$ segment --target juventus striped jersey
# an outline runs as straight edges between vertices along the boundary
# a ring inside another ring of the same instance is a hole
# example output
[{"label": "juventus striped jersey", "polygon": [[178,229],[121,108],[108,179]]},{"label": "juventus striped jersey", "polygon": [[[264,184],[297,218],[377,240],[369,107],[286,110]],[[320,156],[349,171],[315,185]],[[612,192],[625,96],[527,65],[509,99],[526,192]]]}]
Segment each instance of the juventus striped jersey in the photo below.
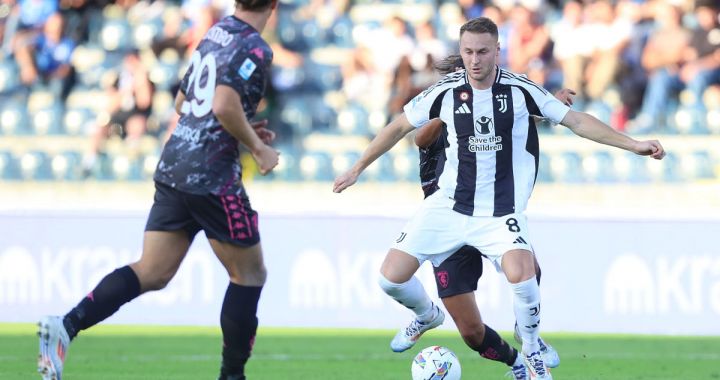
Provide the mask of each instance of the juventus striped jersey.
[{"label": "juventus striped jersey", "polygon": [[447,200],[449,207],[462,214],[478,216],[501,216],[525,210],[536,179],[539,157],[539,144],[536,126],[531,116],[547,117],[558,124],[570,109],[543,88],[523,76],[498,68],[492,88],[481,90],[471,88],[465,69],[449,74],[406,104],[404,111],[409,122],[417,129],[438,116],[446,125],[447,143],[445,149],[445,160],[438,182],[440,196]]}]

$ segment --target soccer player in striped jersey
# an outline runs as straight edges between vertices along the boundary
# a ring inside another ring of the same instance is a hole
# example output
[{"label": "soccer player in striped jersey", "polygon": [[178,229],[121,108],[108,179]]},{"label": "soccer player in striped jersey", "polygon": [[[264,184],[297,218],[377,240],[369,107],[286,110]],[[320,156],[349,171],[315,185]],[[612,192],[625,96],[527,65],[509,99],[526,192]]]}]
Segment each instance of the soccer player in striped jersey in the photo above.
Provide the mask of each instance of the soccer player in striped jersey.
[{"label": "soccer player in striped jersey", "polygon": [[410,101],[404,108],[404,113],[389,123],[372,141],[358,161],[345,173],[336,178],[333,190],[339,193],[355,183],[364,169],[411,131],[438,117],[446,124],[448,145],[445,149],[445,160],[436,192],[424,200],[420,208],[403,229],[381,266],[380,286],[390,296],[417,315],[409,326],[400,330],[391,343],[392,350],[403,351],[413,346],[422,333],[441,324],[444,319],[443,312],[432,302],[419,281],[414,275],[422,262],[429,260],[435,267],[464,245],[471,245],[487,256],[499,271],[504,273],[512,289],[514,311],[522,342],[522,354],[532,379],[552,379],[542,358],[538,342],[540,318],[540,298],[526,217],[524,212],[536,179],[539,156],[539,142],[533,116],[545,117],[565,126],[580,137],[661,160],[666,152],[657,140],[639,141],[620,133],[588,114],[572,110],[541,87],[524,77],[499,68],[497,64],[499,49],[497,26],[488,18],[481,17],[467,21],[460,29],[460,52],[465,69],[445,77]]},{"label": "soccer player in striped jersey", "polygon": [[235,0],[235,14],[223,18],[210,29],[196,48],[175,100],[175,108],[180,117],[177,127],[164,147],[154,178],[156,191],[145,229],[143,251],[139,261],[115,270],[104,277],[94,289],[63,317],[49,316],[40,320],[40,353],[38,368],[44,380],[61,380],[67,347],[80,331],[87,329],[115,313],[121,306],[146,292],[164,288],[177,272],[196,234],[203,229],[215,254],[228,273],[229,280],[220,315],[220,323],[223,337],[221,366],[219,380],[245,380],[244,367],[250,356],[258,324],[257,308],[266,275],[258,227],[258,215],[252,208],[241,178],[242,169],[239,162],[239,143],[248,148],[256,162],[261,174],[269,173],[278,163],[278,152],[268,144],[274,135],[262,125],[250,123],[263,96],[273,54],[272,50],[260,35],[277,4],[277,0]]},{"label": "soccer player in striped jersey", "polygon": [[[511,375],[520,380],[527,378],[527,370],[518,351],[501,338],[495,330],[483,323],[474,295],[478,281],[483,271],[482,255],[474,247],[465,245],[438,266],[433,268],[439,297],[452,317],[465,343],[483,357],[504,363],[511,367]],[[445,126],[441,119],[437,118],[430,121],[416,132],[414,141],[419,148],[420,158],[420,174],[423,192],[426,198],[438,190],[437,184],[439,175],[442,171],[444,159],[444,149],[447,142],[443,132]],[[464,69],[461,55],[451,55],[436,63],[435,68],[442,76]],[[553,368],[559,365],[559,356],[552,346],[538,337],[538,342],[543,359],[549,368]],[[570,89],[561,89],[554,96],[567,105],[572,105],[574,92]],[[535,257],[536,280],[540,285],[540,267]]]}]

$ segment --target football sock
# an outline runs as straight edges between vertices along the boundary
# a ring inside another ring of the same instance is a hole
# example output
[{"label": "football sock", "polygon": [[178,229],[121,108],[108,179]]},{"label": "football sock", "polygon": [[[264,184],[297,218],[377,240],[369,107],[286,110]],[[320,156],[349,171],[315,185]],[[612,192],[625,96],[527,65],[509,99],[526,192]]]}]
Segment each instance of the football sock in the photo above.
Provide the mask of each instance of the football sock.
[{"label": "football sock", "polygon": [[536,278],[534,277],[516,284],[510,284],[514,294],[514,299],[513,306],[519,332],[522,339],[522,351],[525,355],[534,352],[539,351],[538,339],[539,335],[540,311],[540,293]]},{"label": "football sock", "polygon": [[74,339],[79,331],[86,329],[102,321],[116,312],[121,306],[139,296],[140,294],[140,285],[138,277],[132,269],[128,265],[115,270],[103,278],[93,290],[74,308],[69,313],[64,316],[63,323],[71,340]]},{"label": "football sock", "polygon": [[230,283],[226,292],[221,311],[221,327],[223,335],[221,378],[236,379],[240,380],[244,379],[244,367],[251,354],[252,349],[258,324],[257,313],[257,306],[263,286],[246,286]]},{"label": "football sock", "polygon": [[481,344],[475,347],[471,346],[471,348],[479,353],[483,357],[492,360],[502,362],[508,365],[513,365],[517,357],[517,351],[499,336],[499,334],[487,325],[485,325],[485,331],[484,338]]},{"label": "football sock", "polygon": [[421,282],[414,276],[409,281],[400,284],[394,283],[388,280],[381,274],[379,277],[379,284],[385,293],[389,295],[399,303],[411,310],[417,315],[419,320],[423,322],[430,321],[435,316],[435,312],[432,301],[427,294]]}]

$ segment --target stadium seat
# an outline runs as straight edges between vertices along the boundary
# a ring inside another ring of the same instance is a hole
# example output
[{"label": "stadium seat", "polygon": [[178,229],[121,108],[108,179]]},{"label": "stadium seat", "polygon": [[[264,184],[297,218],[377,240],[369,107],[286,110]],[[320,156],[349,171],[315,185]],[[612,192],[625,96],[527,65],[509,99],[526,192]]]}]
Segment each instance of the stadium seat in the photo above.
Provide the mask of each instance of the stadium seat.
[{"label": "stadium seat", "polygon": [[53,179],[50,161],[48,156],[45,152],[39,151],[33,151],[22,154],[19,158],[20,172],[22,179],[27,180],[49,180]]},{"label": "stadium seat", "polygon": [[686,106],[682,106],[672,114],[672,123],[670,123],[676,131],[682,134],[708,134],[709,132],[705,123],[705,114],[692,107]]},{"label": "stadium seat", "polygon": [[646,165],[647,157],[642,157],[630,152],[623,151],[618,153],[614,158],[613,161],[614,172],[618,181],[628,183],[640,183],[647,182],[651,179]]},{"label": "stadium seat", "polygon": [[304,180],[317,181],[330,181],[334,179],[332,165],[332,160],[328,154],[324,152],[308,152],[303,155],[299,163],[299,170]]},{"label": "stadium seat", "polygon": [[108,51],[126,51],[133,48],[132,29],[127,21],[123,19],[111,19],[106,20],[100,32],[100,43],[103,48]]},{"label": "stadium seat", "polygon": [[673,152],[667,152],[667,153],[663,160],[647,159],[643,160],[645,164],[647,172],[651,180],[655,182],[679,182],[682,178],[680,170],[678,157]]},{"label": "stadium seat", "polygon": [[124,154],[117,154],[110,157],[111,163],[112,177],[116,180],[120,180],[137,181],[142,179],[142,165],[143,163],[142,158],[129,156]]},{"label": "stadium seat", "polygon": [[63,107],[60,103],[54,103],[49,106],[38,109],[32,113],[31,124],[33,132],[37,135],[56,135],[64,133],[63,128],[63,116],[64,112]]},{"label": "stadium seat", "polygon": [[82,179],[82,158],[80,153],[76,151],[67,151],[54,155],[51,159],[51,169],[52,175],[55,180],[60,180],[73,181]]},{"label": "stadium seat", "polygon": [[149,75],[150,81],[155,85],[157,90],[164,91],[170,90],[174,85],[180,81],[178,74],[181,62],[177,51],[170,49],[165,49],[160,55],[159,59],[154,66],[150,68]]},{"label": "stadium seat", "polygon": [[709,110],[706,115],[706,124],[709,132],[715,135],[720,135],[720,108],[715,108]]},{"label": "stadium seat", "polygon": [[332,163],[333,175],[336,177],[346,172],[360,157],[360,152],[345,152],[343,153],[333,155],[332,159]]},{"label": "stadium seat", "polygon": [[419,166],[419,154],[414,150],[410,150],[404,153],[400,152],[393,155],[392,161],[394,176],[398,181],[419,182],[420,181]]},{"label": "stadium seat", "polygon": [[320,64],[308,59],[305,61],[304,70],[306,76],[303,87],[305,90],[315,92],[322,92],[341,90],[343,81],[341,70],[340,72],[340,66]]},{"label": "stadium seat", "polygon": [[10,151],[0,151],[0,179],[5,180],[16,180],[21,179],[18,162]]},{"label": "stadium seat", "polygon": [[356,46],[352,35],[353,25],[351,18],[344,16],[339,17],[332,26],[327,36],[329,43],[341,48],[352,48]]},{"label": "stadium seat", "polygon": [[536,182],[543,183],[549,183],[553,182],[552,171],[550,165],[551,158],[547,153],[540,152],[539,158],[537,178],[536,177]]},{"label": "stadium seat", "polygon": [[582,168],[584,177],[587,182],[596,183],[608,183],[615,182],[617,178],[614,171],[613,159],[609,152],[605,151],[600,151],[598,152],[594,152],[587,154],[582,157]]},{"label": "stadium seat", "polygon": [[369,120],[367,112],[364,107],[356,103],[350,103],[338,113],[337,118],[338,131],[343,134],[350,135],[366,135],[369,130]]},{"label": "stadium seat", "polygon": [[301,136],[309,133],[312,129],[312,116],[308,111],[310,108],[310,104],[305,97],[290,96],[288,97],[283,97],[279,99],[280,119],[281,122],[289,126],[297,134]]},{"label": "stadium seat", "polygon": [[387,153],[381,156],[366,169],[363,175],[364,175],[365,180],[379,182],[391,182],[396,180],[396,174],[394,170],[394,153]]},{"label": "stadium seat", "polygon": [[145,20],[133,28],[133,44],[139,49],[145,49],[150,47],[158,34],[162,32],[163,24],[161,18],[158,17]]},{"label": "stadium seat", "polygon": [[552,178],[554,178],[556,182],[579,183],[583,182],[582,160],[579,154],[575,152],[565,152],[551,156],[550,165]]},{"label": "stadium seat", "polygon": [[63,120],[64,130],[65,134],[72,135],[83,135],[95,122],[95,116],[91,110],[87,108],[71,108],[66,111]]},{"label": "stadium seat", "polygon": [[704,180],[715,178],[714,168],[714,164],[710,154],[706,151],[695,151],[691,152],[688,152],[680,156],[680,166],[679,164],[680,175],[685,181]]},{"label": "stadium seat", "polygon": [[4,135],[24,135],[30,133],[29,124],[29,118],[26,111],[26,107],[18,102],[14,101],[5,101],[0,107],[0,129]]}]

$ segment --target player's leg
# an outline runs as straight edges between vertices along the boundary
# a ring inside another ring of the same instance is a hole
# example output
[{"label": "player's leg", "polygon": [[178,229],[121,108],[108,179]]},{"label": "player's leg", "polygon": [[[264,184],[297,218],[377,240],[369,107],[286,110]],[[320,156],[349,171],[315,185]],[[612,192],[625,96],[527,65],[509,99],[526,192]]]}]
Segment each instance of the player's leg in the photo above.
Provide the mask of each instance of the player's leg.
[{"label": "player's leg", "polygon": [[211,239],[210,243],[216,255],[228,272],[230,280],[224,299],[221,312],[221,327],[223,334],[223,342],[222,365],[220,379],[225,380],[239,380],[244,379],[244,367],[251,354],[258,324],[257,309],[260,296],[267,274],[263,259],[261,245],[258,243],[250,247],[243,247],[232,244]]},{"label": "player's leg", "polygon": [[224,380],[245,380],[244,367],[250,356],[258,325],[257,308],[262,289],[267,275],[260,242],[257,213],[253,210],[243,189],[239,189],[237,195],[196,195],[187,198],[191,212],[206,233],[213,251],[228,272],[229,280],[222,306],[220,319],[223,336],[222,362],[219,379]]},{"label": "player's leg", "polygon": [[514,311],[522,341],[522,353],[530,371],[539,379],[551,379],[550,374],[541,356],[540,349],[538,342],[540,317],[540,294],[535,271],[535,263],[529,239],[527,224],[527,218],[522,214],[512,214],[501,217],[473,219],[471,228],[472,245],[479,249],[495,264],[496,268],[504,273],[512,289]]},{"label": "player's leg", "polygon": [[61,377],[65,355],[69,344],[81,330],[87,329],[114,314],[121,306],[137,297],[144,292],[163,288],[175,274],[189,246],[189,239],[185,232],[170,232],[146,231],[142,257],[138,262],[119,268],[105,276],[91,292],[63,317],[44,317],[40,322],[40,353],[38,371],[43,374],[43,378],[53,379]]},{"label": "player's leg", "polygon": [[402,352],[412,347],[424,332],[440,325],[444,320],[444,314],[431,300],[420,281],[414,275],[421,263],[417,258],[397,249],[390,249],[381,267],[379,279],[379,284],[383,291],[395,300],[413,312],[416,316],[407,327],[401,329],[391,341],[391,349],[396,352]]},{"label": "player's leg", "polygon": [[474,294],[477,289],[477,283],[483,272],[482,254],[474,248],[469,246],[465,246],[434,268],[438,295],[442,300],[447,310],[452,317],[463,339],[468,346],[485,358],[504,363],[511,367],[511,374],[517,379],[525,379],[527,375],[523,361],[517,350],[500,337],[495,330],[484,324]]},{"label": "player's leg", "polygon": [[442,199],[434,195],[425,199],[419,211],[405,226],[392,248],[388,253],[381,267],[379,283],[384,292],[416,314],[408,326],[398,332],[391,343],[392,351],[401,352],[411,348],[425,331],[438,326],[444,321],[444,314],[440,308],[433,304],[421,283],[414,275],[421,263],[427,260],[441,262],[462,245],[462,228],[464,220],[462,215],[446,207],[438,200]]},{"label": "player's leg", "polygon": [[54,316],[44,317],[40,322],[40,354],[38,362],[38,371],[47,379],[60,378],[67,348],[71,340],[75,338],[79,331],[86,329],[114,314],[120,307],[146,291],[160,289],[173,277],[186,253],[195,231],[185,218],[190,216],[178,204],[179,195],[165,187],[156,187],[155,201],[151,210],[144,238],[142,255],[138,262],[119,268],[105,276],[91,292],[63,317]]},{"label": "player's leg", "polygon": [[[544,341],[542,337],[538,337],[538,342],[543,359],[548,368],[554,368],[558,367],[560,363],[560,359],[559,354],[551,345]],[[541,270],[539,263],[537,259],[537,255],[533,252],[534,263],[535,267],[536,275],[536,279],[539,287],[541,280]],[[522,339],[519,331],[517,321],[514,328],[514,338],[518,343],[522,344]]]}]

